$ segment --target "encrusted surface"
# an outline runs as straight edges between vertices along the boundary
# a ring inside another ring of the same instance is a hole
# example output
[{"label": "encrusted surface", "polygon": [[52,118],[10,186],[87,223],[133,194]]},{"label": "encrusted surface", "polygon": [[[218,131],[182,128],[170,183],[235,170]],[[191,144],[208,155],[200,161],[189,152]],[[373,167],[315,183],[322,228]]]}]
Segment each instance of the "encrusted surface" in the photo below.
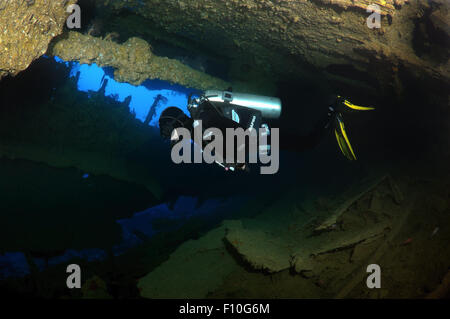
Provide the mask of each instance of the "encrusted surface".
[{"label": "encrusted surface", "polygon": [[409,3],[409,0],[356,0],[358,1],[350,0],[317,0],[325,4],[329,4],[334,5],[341,7],[345,9],[353,8],[365,10],[372,5],[378,5],[381,10],[381,14],[386,15],[395,13],[396,8],[399,8],[406,3]]},{"label": "encrusted surface", "polygon": [[44,54],[47,50],[48,45],[52,39],[62,33],[67,16],[66,7],[76,2],[76,0],[36,0],[32,1],[12,0],[0,0],[0,79],[8,74],[15,75],[29,66],[31,62]]},{"label": "encrusted surface", "polygon": [[[419,0],[415,1],[393,0],[307,0],[299,1],[277,0],[164,0],[128,1],[107,0],[98,3],[118,10],[126,6],[149,21],[145,27],[157,29],[198,42],[212,50],[243,63],[249,60],[254,61],[258,69],[267,69],[271,77],[281,77],[285,78],[302,76],[323,82],[323,78],[318,71],[324,71],[334,83],[338,81],[353,84],[361,81],[356,72],[363,72],[367,90],[373,89],[379,94],[393,88],[401,94],[403,82],[398,73],[402,68],[422,81],[428,83],[431,88],[443,83],[449,84],[450,65],[448,60],[435,61],[432,56],[418,54],[414,46],[427,41],[433,44],[430,33],[425,34],[424,40],[416,39],[417,21],[426,22],[430,14],[448,6],[448,2]],[[369,4],[378,4],[382,13],[381,28],[370,29],[367,24],[370,14],[367,10]],[[337,72],[332,69],[337,65],[344,72]]]},{"label": "encrusted surface", "polygon": [[[445,85],[450,85],[450,65],[448,61],[448,46],[433,43],[433,34],[421,27],[429,24],[429,19],[435,28],[446,32],[445,14],[448,10],[448,1],[438,0],[429,1],[423,0],[304,0],[300,1],[278,0],[128,0],[105,0],[96,2],[99,10],[112,12],[113,16],[124,8],[144,18],[149,22],[142,25],[142,30],[151,29],[158,30],[198,43],[212,51],[242,64],[243,70],[250,60],[256,70],[265,70],[274,81],[300,76],[321,82],[326,75],[331,82],[346,85],[363,87],[373,93],[382,94],[394,88],[401,95],[404,85],[399,70],[411,75],[439,93]],[[201,89],[228,87],[228,83],[190,68],[175,60],[153,56],[149,45],[136,38],[132,38],[122,46],[109,41],[70,34],[68,39],[60,40],[65,44],[57,47],[59,52],[76,59],[115,67],[118,80],[138,84],[147,78],[158,78]],[[0,78],[6,74],[16,74],[45,52],[48,44],[53,37],[60,34],[66,17],[64,6],[75,1],[17,1],[3,0],[0,7],[0,69]],[[366,9],[373,4],[379,5],[382,17],[381,28],[369,29],[366,21],[370,14]],[[426,48],[432,45],[434,49],[418,53],[417,46]],[[122,27],[127,28],[126,22]]]},{"label": "encrusted surface", "polygon": [[67,61],[77,61],[90,64],[95,63],[100,66],[109,66],[115,68],[115,79],[122,82],[128,82],[135,85],[139,85],[147,79],[160,79],[190,87],[201,89],[220,88],[226,88],[228,84],[224,81],[210,76],[187,66],[176,60],[160,57],[153,55],[150,45],[145,41],[136,37],[128,39],[124,44],[118,44],[112,41],[81,34],[78,32],[70,31],[68,36],[56,42],[51,50],[52,54],[58,56]]}]

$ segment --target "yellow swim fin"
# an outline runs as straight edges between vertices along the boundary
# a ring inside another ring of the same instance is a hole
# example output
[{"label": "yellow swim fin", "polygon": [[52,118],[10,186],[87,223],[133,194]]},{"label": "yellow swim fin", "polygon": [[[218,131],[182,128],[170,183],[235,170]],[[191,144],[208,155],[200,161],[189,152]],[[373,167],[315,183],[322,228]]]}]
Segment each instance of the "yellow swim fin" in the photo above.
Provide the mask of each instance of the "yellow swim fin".
[{"label": "yellow swim fin", "polygon": [[[375,110],[376,109],[372,107],[368,107],[360,106],[356,105],[345,99],[343,99],[343,104],[349,108],[354,109],[352,110],[365,111]],[[340,96],[338,96],[338,98],[343,98]]]},{"label": "yellow swim fin", "polygon": [[340,114],[336,117],[337,120],[337,124],[335,128],[335,134],[339,147],[341,151],[349,160],[354,161],[352,160],[357,160],[355,153],[349,140],[346,132],[344,123],[343,122],[342,116]]}]

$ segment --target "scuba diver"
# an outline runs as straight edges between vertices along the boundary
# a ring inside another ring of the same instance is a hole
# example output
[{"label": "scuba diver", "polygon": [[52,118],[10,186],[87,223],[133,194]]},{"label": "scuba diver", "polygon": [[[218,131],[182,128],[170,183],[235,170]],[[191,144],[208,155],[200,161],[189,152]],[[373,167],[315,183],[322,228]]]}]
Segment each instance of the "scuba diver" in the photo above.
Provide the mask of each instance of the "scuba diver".
[{"label": "scuba diver", "polygon": [[[191,116],[187,116],[182,110],[176,107],[170,107],[163,111],[160,117],[159,122],[161,136],[166,140],[170,140],[172,147],[179,141],[181,135],[177,133],[177,128],[185,128],[194,136],[194,129],[200,121],[203,140],[202,150],[204,149],[208,135],[208,130],[203,128],[217,128],[223,132],[228,128],[234,129],[241,128],[245,131],[255,129],[259,129],[266,138],[258,141],[258,150],[260,155],[270,153],[271,146],[267,139],[272,134],[268,125],[263,123],[264,119],[278,119],[281,114],[281,102],[279,98],[240,93],[233,93],[230,87],[227,91],[210,90],[205,92],[200,97],[193,99],[191,94],[188,99],[188,110]],[[319,121],[311,133],[306,136],[290,138],[284,134],[279,148],[299,152],[314,148],[322,139],[326,132],[333,129],[341,152],[350,160],[356,160],[356,156],[346,132],[343,117],[343,113],[351,110],[362,111],[374,110],[374,108],[355,105],[340,96],[336,96],[333,103],[329,106],[326,116]],[[222,160],[215,162],[227,170],[236,171],[249,169],[247,160],[243,162],[235,160],[231,162]],[[235,145],[236,149],[248,148],[248,145]],[[223,153],[222,159],[226,157]]]}]

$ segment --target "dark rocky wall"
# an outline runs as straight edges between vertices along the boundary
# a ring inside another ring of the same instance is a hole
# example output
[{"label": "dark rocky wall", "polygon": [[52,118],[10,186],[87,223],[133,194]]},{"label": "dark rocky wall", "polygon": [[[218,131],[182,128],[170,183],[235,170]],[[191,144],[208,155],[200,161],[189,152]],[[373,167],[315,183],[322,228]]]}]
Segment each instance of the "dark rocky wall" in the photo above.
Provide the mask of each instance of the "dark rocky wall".
[{"label": "dark rocky wall", "polygon": [[[325,78],[336,87],[358,87],[374,94],[388,95],[394,91],[399,95],[403,95],[405,77],[410,77],[427,84],[429,89],[439,92],[449,85],[450,66],[448,60],[448,2],[444,1],[349,1],[345,0],[337,1],[320,0],[308,1],[266,1],[171,0],[163,1],[155,0],[123,2],[110,0],[98,2],[99,11],[111,10],[116,15],[130,14],[144,17],[140,32],[151,37],[148,30],[157,30],[173,37],[178,41],[183,38],[210,49],[233,60],[236,78],[249,65],[279,79],[304,78],[321,83]],[[382,17],[380,29],[368,29],[366,22],[369,13],[364,10],[371,3],[380,4]],[[126,32],[127,24],[121,27]]]}]

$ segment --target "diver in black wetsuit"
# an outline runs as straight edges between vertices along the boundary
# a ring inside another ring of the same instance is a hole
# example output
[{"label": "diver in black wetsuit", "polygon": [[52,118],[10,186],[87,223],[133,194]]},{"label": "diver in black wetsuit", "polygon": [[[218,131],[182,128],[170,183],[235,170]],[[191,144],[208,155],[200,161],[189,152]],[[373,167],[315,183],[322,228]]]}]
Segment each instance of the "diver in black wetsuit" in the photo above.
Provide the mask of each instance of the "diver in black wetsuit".
[{"label": "diver in black wetsuit", "polygon": [[303,136],[286,133],[283,134],[283,138],[280,142],[280,149],[287,150],[297,152],[303,152],[308,151],[316,147],[322,140],[325,135],[334,127],[336,116],[340,113],[343,108],[343,102],[342,98],[335,97],[330,99],[330,105],[328,109],[326,114],[322,115],[320,119],[316,123],[312,130],[308,134]]},{"label": "diver in black wetsuit", "polygon": [[[159,123],[161,134],[165,139],[170,139],[173,144],[179,141],[176,133],[176,129],[182,127],[188,129],[193,137],[195,133],[194,130],[201,122],[203,141],[202,150],[206,145],[208,140],[209,128],[216,128],[222,132],[224,145],[227,145],[227,136],[225,133],[227,129],[231,129],[235,130],[241,128],[243,132],[248,132],[254,129],[257,134],[270,135],[270,131],[267,124],[262,124],[263,112],[269,117],[274,117],[281,112],[281,103],[280,99],[254,95],[234,93],[230,89],[227,91],[207,91],[197,99],[192,99],[191,95],[188,100],[188,108],[191,118],[184,114],[183,111],[175,107],[170,107],[163,111],[160,118]],[[248,154],[249,147],[246,143],[238,140],[241,144],[235,145],[234,158],[232,163],[226,162],[227,154],[225,147],[222,154],[218,154],[223,160],[215,162],[227,170],[248,170],[248,165],[237,160],[237,152],[244,152]],[[271,146],[266,143],[258,143],[258,149],[260,153],[269,152]],[[255,108],[249,107],[246,105],[258,105],[263,108],[271,108],[271,110],[263,109],[262,111]]]},{"label": "diver in black wetsuit", "polygon": [[[191,117],[186,116],[180,108],[170,107],[163,111],[159,120],[160,131],[163,138],[170,139],[173,144],[179,140],[175,129],[182,127],[188,129],[193,137],[193,131],[199,121],[202,121],[202,134],[205,139],[205,129],[213,127],[225,132],[228,127],[233,129],[240,128],[246,130],[263,127],[270,137],[270,130],[268,125],[262,123],[264,116],[274,118],[278,117],[281,112],[281,103],[279,99],[247,95],[235,94],[229,91],[208,91],[197,99],[188,98],[188,107]],[[334,129],[339,148],[349,160],[357,160],[345,130],[342,113],[350,109],[361,111],[372,110],[374,109],[358,106],[341,97],[337,96],[325,115],[316,125],[310,134],[301,137],[297,136],[291,138],[284,134],[280,141],[280,149],[302,152],[314,148],[329,130]],[[227,163],[223,162],[218,165],[233,170],[245,170],[249,167],[244,163]],[[270,151],[270,145],[260,145],[259,150]],[[236,145],[236,149],[247,145]]]}]

